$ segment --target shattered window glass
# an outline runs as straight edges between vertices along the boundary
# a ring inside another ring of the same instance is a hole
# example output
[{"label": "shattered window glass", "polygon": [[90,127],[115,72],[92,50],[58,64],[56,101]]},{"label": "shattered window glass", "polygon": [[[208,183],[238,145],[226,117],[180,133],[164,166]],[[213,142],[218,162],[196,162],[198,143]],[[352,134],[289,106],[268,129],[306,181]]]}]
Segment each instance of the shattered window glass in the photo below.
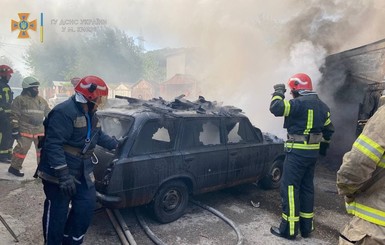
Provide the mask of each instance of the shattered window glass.
[{"label": "shattered window glass", "polygon": [[256,137],[255,133],[252,126],[247,120],[243,119],[236,118],[226,119],[227,144],[232,144],[239,143],[258,142],[262,142],[262,140],[261,139]]},{"label": "shattered window glass", "polygon": [[132,152],[133,155],[149,154],[167,151],[171,150],[174,148],[176,129],[176,123],[171,119],[167,119],[163,120],[153,120],[146,122],[140,131],[135,141]]},{"label": "shattered window glass", "polygon": [[131,126],[133,121],[128,118],[123,119],[115,117],[109,117],[101,116],[100,118],[99,116],[99,121],[101,124],[102,131],[108,135],[112,137],[113,136],[119,139],[126,135],[129,130]]},{"label": "shattered window glass", "polygon": [[232,128],[230,132],[228,132],[228,139],[227,143],[238,143],[242,141],[242,139],[240,135],[238,133],[239,127],[239,123],[237,122],[233,128]]},{"label": "shattered window glass", "polygon": [[198,147],[203,146],[216,145],[220,144],[220,120],[211,120],[197,119],[195,120],[185,121],[184,125],[183,136],[181,144],[181,149],[186,149]]}]

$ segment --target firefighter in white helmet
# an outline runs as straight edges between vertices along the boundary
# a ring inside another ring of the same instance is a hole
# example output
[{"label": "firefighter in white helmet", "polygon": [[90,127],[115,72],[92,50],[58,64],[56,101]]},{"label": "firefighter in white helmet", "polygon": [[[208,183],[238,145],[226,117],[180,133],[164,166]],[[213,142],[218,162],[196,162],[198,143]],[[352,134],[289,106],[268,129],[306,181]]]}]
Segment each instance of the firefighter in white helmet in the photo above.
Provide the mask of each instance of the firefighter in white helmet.
[{"label": "firefighter in white helmet", "polygon": [[23,177],[24,173],[21,171],[22,165],[33,141],[36,150],[37,162],[38,164],[40,160],[40,151],[38,148],[38,137],[44,135],[43,119],[49,114],[50,109],[46,100],[38,95],[39,91],[38,88],[40,84],[36,78],[32,77],[25,77],[22,82],[22,93],[14,99],[11,108],[12,112],[11,113],[12,135],[17,142],[17,144],[14,148],[10,167],[9,167],[8,172],[19,177]]}]

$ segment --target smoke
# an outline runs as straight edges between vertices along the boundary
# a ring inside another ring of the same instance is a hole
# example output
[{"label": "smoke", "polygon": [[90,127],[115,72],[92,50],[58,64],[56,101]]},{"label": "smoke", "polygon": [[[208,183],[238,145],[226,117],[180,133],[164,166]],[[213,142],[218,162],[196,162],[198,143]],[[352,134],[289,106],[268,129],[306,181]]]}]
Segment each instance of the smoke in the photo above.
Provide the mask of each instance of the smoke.
[{"label": "smoke", "polygon": [[[40,0],[23,2],[22,6],[14,1],[5,0],[3,13],[0,19],[0,34],[5,37],[4,42],[11,42],[21,44],[22,40],[15,40],[16,33],[8,33],[10,18],[16,19],[18,12],[29,12],[36,15],[44,11],[46,42],[50,42],[49,35],[60,35],[75,43],[79,33],[63,33],[59,24],[53,25],[52,20],[89,18],[106,20],[108,26],[115,27],[124,30],[133,37],[142,36],[145,40],[145,48],[149,49],[171,47],[198,47],[204,55],[201,68],[195,75],[205,83],[202,92],[206,99],[219,101],[237,106],[243,109],[255,125],[262,129],[283,136],[284,132],[282,128],[283,119],[273,118],[268,109],[273,85],[277,83],[286,83],[290,76],[299,72],[308,73],[316,85],[322,78],[320,70],[327,55],[382,39],[385,31],[381,26],[384,21],[384,3],[380,0],[358,0],[354,1],[332,0],[297,0],[279,1],[245,0],[241,1],[223,0],[167,0],[127,1],[123,0],[109,1],[71,0],[63,2],[58,0]],[[11,46],[0,46],[0,52],[7,48],[10,53]]]}]

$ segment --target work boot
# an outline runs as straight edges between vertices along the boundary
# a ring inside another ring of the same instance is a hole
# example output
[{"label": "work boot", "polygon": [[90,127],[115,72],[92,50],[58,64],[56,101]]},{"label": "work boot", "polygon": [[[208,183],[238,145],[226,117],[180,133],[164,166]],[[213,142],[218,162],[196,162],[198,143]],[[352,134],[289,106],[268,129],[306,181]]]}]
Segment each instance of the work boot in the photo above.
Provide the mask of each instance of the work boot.
[{"label": "work boot", "polygon": [[279,228],[275,226],[272,226],[270,229],[270,231],[273,235],[284,238],[289,240],[293,240],[297,237],[293,236],[287,235],[280,232]]},{"label": "work boot", "polygon": [[18,177],[22,177],[24,176],[24,172],[21,171],[12,167],[11,165],[8,170],[8,172]]}]

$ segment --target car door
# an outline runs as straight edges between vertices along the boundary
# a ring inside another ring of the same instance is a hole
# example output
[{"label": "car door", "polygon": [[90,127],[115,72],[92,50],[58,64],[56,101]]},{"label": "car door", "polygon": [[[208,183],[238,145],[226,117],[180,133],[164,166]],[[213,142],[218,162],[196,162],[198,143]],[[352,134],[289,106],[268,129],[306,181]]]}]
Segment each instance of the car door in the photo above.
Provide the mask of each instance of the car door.
[{"label": "car door", "polygon": [[224,118],[224,126],[226,143],[228,150],[229,165],[228,172],[227,184],[246,182],[252,181],[258,178],[262,174],[264,166],[264,156],[265,152],[263,150],[262,138],[257,137],[249,120],[246,118],[228,117],[230,118]]},{"label": "car door", "polygon": [[204,192],[215,189],[225,184],[227,174],[228,156],[226,147],[222,140],[220,128],[220,118],[191,118],[183,121],[182,126],[182,137],[180,143],[180,151],[182,155],[184,167],[195,180],[196,186],[196,192]]}]

